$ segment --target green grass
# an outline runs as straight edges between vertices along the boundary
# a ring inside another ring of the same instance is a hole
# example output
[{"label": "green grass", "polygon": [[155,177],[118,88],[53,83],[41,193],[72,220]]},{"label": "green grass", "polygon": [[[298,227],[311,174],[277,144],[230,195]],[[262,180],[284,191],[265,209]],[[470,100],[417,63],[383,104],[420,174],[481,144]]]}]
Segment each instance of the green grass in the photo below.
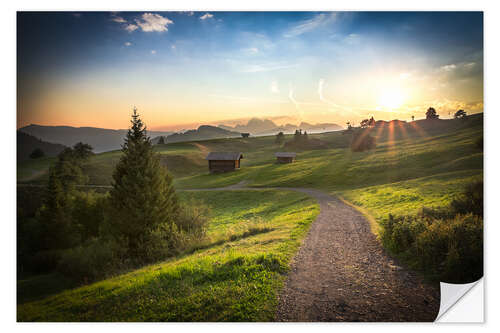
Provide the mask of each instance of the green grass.
[{"label": "green grass", "polygon": [[36,182],[45,181],[48,177],[48,169],[51,164],[55,161],[55,158],[47,157],[37,159],[24,161],[17,163],[17,182]]},{"label": "green grass", "polygon": [[[290,260],[297,250],[311,223],[319,212],[319,206],[314,200],[299,193],[287,191],[260,190],[255,191],[207,192],[187,192],[180,194],[183,200],[196,199],[205,201],[212,209],[212,218],[208,232],[208,239],[203,249],[173,258],[167,261],[79,288],[64,291],[40,300],[28,302],[18,305],[18,321],[267,321],[272,320],[275,312],[278,292],[284,281]],[[30,281],[19,281],[18,288],[26,287]]]},{"label": "green grass", "polygon": [[[209,238],[198,251],[88,286],[63,292],[37,301],[18,306],[18,319],[23,320],[132,320],[198,320],[208,321],[231,320],[271,320],[276,303],[276,294],[282,284],[288,263],[318,210],[317,205],[299,193],[263,191],[204,192],[182,192],[183,199],[194,197],[203,200],[213,207],[213,216],[209,229]],[[308,187],[339,195],[362,210],[371,219],[373,232],[377,231],[376,225],[390,213],[395,215],[412,214],[425,206],[434,207],[445,206],[461,191],[465,184],[483,178],[483,150],[476,147],[476,140],[483,136],[482,115],[475,115],[465,121],[449,121],[425,124],[416,130],[387,129],[376,134],[378,145],[374,151],[353,154],[349,148],[349,136],[337,132],[309,135],[328,143],[328,149],[297,151],[297,161],[292,164],[276,165],[273,153],[284,149],[275,143],[273,137],[225,139],[163,145],[155,147],[162,155],[173,177],[176,188],[213,188],[231,185],[244,180],[250,187]],[[240,170],[231,173],[210,175],[204,157],[207,151],[242,151],[244,156]],[[121,153],[116,151],[96,155],[91,160],[87,168],[92,184],[109,184],[113,168]],[[18,166],[18,174],[27,174],[42,167],[41,160],[39,165]]]}]

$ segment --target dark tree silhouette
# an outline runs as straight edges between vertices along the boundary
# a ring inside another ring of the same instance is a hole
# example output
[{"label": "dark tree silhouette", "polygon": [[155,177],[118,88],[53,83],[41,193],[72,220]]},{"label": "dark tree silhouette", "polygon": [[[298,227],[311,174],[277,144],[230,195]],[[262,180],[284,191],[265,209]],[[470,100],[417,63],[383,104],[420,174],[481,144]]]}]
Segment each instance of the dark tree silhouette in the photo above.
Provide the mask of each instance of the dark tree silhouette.
[{"label": "dark tree silhouette", "polygon": [[34,149],[32,153],[31,153],[29,157],[32,159],[35,159],[40,158],[45,156],[45,154],[41,148],[37,148],[35,149]]},{"label": "dark tree silhouette", "polygon": [[92,151],[92,146],[88,144],[85,144],[81,142],[79,142],[73,146],[74,157],[80,160],[84,161],[89,159],[94,154]]},{"label": "dark tree silhouette", "polygon": [[368,123],[368,127],[370,127],[370,128],[375,126],[375,122],[376,123],[373,116],[372,116],[369,121]]},{"label": "dark tree silhouette", "polygon": [[279,132],[276,136],[275,142],[278,144],[282,144],[284,141],[284,134],[283,132]]},{"label": "dark tree silhouette", "polygon": [[466,118],[467,115],[465,111],[461,109],[459,110],[454,114],[454,118],[457,119],[461,119]]},{"label": "dark tree silhouette", "polygon": [[[146,128],[139,116],[135,107],[132,116],[131,125],[122,147],[123,155],[117,165],[113,175],[113,181],[110,193],[110,203],[113,219],[109,225],[111,234],[124,242],[130,256],[139,259],[148,259],[151,254],[149,246],[158,246],[152,240],[159,229],[167,238],[178,230],[175,222],[179,209],[178,200],[172,183],[172,179],[160,162],[159,154],[153,152],[151,141],[147,135]],[[162,240],[168,243],[168,238]]]},{"label": "dark tree silhouette", "polygon": [[158,141],[158,144],[162,145],[165,144],[164,137],[162,136],[161,135]]},{"label": "dark tree silhouette", "polygon": [[426,119],[438,119],[439,117],[439,116],[436,111],[433,107],[429,107],[426,112]]}]

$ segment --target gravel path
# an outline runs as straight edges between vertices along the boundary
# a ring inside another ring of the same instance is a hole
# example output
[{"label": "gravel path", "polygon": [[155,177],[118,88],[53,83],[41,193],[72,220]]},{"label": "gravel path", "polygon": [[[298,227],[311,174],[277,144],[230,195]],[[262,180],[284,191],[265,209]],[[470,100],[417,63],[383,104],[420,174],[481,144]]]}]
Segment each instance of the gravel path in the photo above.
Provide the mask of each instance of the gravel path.
[{"label": "gravel path", "polygon": [[425,283],[412,272],[404,269],[386,254],[380,244],[370,230],[369,223],[358,211],[339,200],[320,191],[308,189],[294,189],[316,198],[320,205],[320,213],[314,222],[301,248],[293,260],[290,272],[284,288],[280,294],[276,320],[308,322],[313,321],[433,321],[438,314],[440,301],[438,285],[432,287]]}]

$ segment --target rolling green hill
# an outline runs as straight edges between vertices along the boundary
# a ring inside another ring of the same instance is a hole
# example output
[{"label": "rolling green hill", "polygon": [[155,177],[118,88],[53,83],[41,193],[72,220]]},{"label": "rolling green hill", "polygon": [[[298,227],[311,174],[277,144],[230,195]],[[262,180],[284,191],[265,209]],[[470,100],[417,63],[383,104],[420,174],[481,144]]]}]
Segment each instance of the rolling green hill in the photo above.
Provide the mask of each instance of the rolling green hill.
[{"label": "rolling green hill", "polygon": [[260,190],[256,191],[211,192],[191,192],[182,194],[182,200],[196,199],[205,201],[213,210],[208,233],[209,241],[204,249],[86,286],[61,292],[47,297],[47,293],[58,292],[57,285],[61,288],[68,287],[68,282],[56,276],[37,276],[18,281],[18,321],[268,321],[273,319],[277,299],[276,295],[282,284],[291,258],[298,248],[311,223],[319,212],[319,205],[303,194],[287,191]]},{"label": "rolling green hill", "polygon": [[[375,217],[385,214],[389,210],[417,210],[423,205],[436,206],[447,204],[462,185],[475,179],[481,179],[483,174],[483,151],[475,144],[483,135],[483,114],[475,114],[464,120],[415,121],[411,123],[391,122],[378,122],[378,126],[372,129],[372,133],[377,139],[378,144],[376,150],[354,154],[349,148],[350,136],[339,132],[308,135],[326,144],[326,149],[297,150],[297,160],[294,164],[280,165],[275,163],[274,152],[285,150],[282,145],[275,144],[275,136],[223,139],[177,143],[154,146],[173,177],[176,188],[205,188],[229,186],[244,180],[250,187],[308,187],[321,189],[344,197],[354,204],[365,207]],[[110,185],[114,168],[121,155],[120,150],[95,155],[85,167],[90,179],[89,184],[100,185]],[[244,156],[240,170],[231,173],[210,175],[205,158],[208,151],[242,151]],[[50,159],[18,165],[18,182],[30,177],[30,182],[44,183]],[[285,140],[293,139],[290,134]],[[41,176],[33,177],[37,172]]]},{"label": "rolling green hill", "polygon": [[[41,286],[45,277],[34,277],[17,282],[40,292],[39,299],[19,297],[18,319],[23,321],[40,320],[130,320],[134,321],[151,320],[270,320],[277,302],[275,296],[283,281],[289,261],[318,211],[317,203],[301,194],[262,189],[258,191],[206,192],[182,192],[183,200],[194,197],[204,201],[214,209],[209,232],[211,243],[204,249],[83,287],[64,291],[48,297]],[[418,121],[410,123],[382,122],[370,131],[377,139],[376,150],[354,154],[349,148],[350,135],[337,132],[309,135],[310,139],[320,140],[325,148],[297,150],[297,161],[292,164],[276,164],[273,153],[285,149],[276,143],[274,136],[266,137],[222,139],[155,146],[172,175],[177,189],[216,188],[244,182],[251,187],[308,187],[339,195],[362,210],[376,225],[389,214],[412,214],[424,206],[437,207],[447,205],[462,189],[464,185],[483,178],[483,149],[479,143],[483,136],[483,115],[479,114],[460,120]],[[240,170],[224,174],[210,175],[204,157],[208,151],[242,151],[244,156]],[[93,156],[86,167],[91,184],[110,184],[112,171],[122,152],[114,151]],[[23,166],[23,173],[31,167],[41,171],[51,162],[46,160],[44,165]],[[43,182],[43,175],[32,181]]]}]

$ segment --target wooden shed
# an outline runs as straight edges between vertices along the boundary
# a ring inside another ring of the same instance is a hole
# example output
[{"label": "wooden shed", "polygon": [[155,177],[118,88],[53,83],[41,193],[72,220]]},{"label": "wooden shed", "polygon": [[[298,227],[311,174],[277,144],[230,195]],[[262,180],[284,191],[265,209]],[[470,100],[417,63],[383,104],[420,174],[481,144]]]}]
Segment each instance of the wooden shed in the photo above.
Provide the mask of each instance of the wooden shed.
[{"label": "wooden shed", "polygon": [[297,153],[291,152],[276,152],[275,155],[277,159],[277,163],[291,163],[295,160],[296,154]]},{"label": "wooden shed", "polygon": [[242,152],[211,152],[207,155],[206,160],[208,160],[209,170],[212,173],[233,171],[240,168],[240,161],[243,157]]}]

